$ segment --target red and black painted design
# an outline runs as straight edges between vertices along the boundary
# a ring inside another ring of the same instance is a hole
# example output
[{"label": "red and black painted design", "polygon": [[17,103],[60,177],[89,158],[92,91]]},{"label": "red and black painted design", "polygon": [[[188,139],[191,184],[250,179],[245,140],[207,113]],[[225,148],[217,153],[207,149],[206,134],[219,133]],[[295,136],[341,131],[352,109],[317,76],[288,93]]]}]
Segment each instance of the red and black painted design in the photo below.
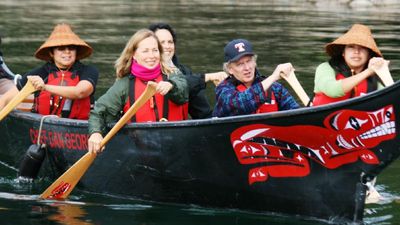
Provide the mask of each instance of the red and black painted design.
[{"label": "red and black painted design", "polygon": [[71,188],[71,184],[70,183],[66,183],[62,181],[58,186],[51,191],[51,195],[45,198],[50,199],[62,199],[61,196],[62,196]]},{"label": "red and black painted design", "polygon": [[392,104],[378,110],[370,112],[350,110],[340,110],[330,114],[325,118],[323,127],[310,125],[280,126],[274,126],[263,124],[255,124],[241,127],[232,132],[231,137],[231,142],[237,157],[241,164],[257,164],[256,168],[250,169],[249,174],[249,184],[267,181],[268,177],[300,177],[307,176],[310,172],[309,160],[314,160],[323,166],[329,169],[334,169],[343,165],[356,162],[359,158],[362,162],[369,164],[378,164],[379,160],[377,156],[371,149],[377,146],[382,142],[387,140],[394,139],[396,135],[395,122],[395,118]]}]

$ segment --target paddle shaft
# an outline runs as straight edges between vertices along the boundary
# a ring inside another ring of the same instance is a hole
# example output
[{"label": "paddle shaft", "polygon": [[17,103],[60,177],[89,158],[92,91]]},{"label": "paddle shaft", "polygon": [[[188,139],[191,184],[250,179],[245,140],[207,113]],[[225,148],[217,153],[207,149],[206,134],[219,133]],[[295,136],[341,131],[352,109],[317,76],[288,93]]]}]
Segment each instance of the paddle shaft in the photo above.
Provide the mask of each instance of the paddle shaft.
[{"label": "paddle shaft", "polygon": [[[95,159],[96,155],[88,152],[79,160],[73,165],[51,185],[40,195],[40,198],[45,199],[63,199],[67,198],[73,189]],[[132,116],[156,93],[156,89],[154,84],[148,84],[145,90],[142,94],[134,103],[129,109],[114,126],[103,139],[101,142],[101,148],[127,123],[128,123]]]},{"label": "paddle shaft", "polygon": [[304,90],[300,84],[294,73],[294,71],[293,71],[288,75],[290,76],[283,76],[285,80],[286,80],[296,93],[302,102],[304,106],[307,106],[310,100],[309,97]]},{"label": "paddle shaft", "polygon": [[146,88],[142,95],[140,96],[128,110],[114,126],[103,139],[100,145],[103,147],[120,129],[128,122],[129,122],[133,115],[138,111],[140,107],[144,105],[156,92],[155,86],[149,84]]},{"label": "paddle shaft", "polygon": [[10,102],[0,111],[0,121],[5,117],[19,104],[25,100],[23,99],[25,99],[34,92],[36,91],[34,87],[30,81],[28,80],[25,86],[20,90],[18,94],[14,96]]}]

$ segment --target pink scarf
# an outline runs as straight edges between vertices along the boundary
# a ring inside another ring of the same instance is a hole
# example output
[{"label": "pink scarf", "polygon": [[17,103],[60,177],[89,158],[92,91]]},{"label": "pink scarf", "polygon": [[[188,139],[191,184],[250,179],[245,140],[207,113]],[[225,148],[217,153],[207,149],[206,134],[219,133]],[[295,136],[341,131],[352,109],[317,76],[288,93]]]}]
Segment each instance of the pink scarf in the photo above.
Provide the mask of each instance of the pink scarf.
[{"label": "pink scarf", "polygon": [[143,81],[148,81],[156,79],[157,77],[161,75],[161,67],[159,63],[155,68],[149,69],[139,64],[138,64],[136,60],[133,60],[132,63],[131,67],[131,71],[132,75],[142,80]]}]

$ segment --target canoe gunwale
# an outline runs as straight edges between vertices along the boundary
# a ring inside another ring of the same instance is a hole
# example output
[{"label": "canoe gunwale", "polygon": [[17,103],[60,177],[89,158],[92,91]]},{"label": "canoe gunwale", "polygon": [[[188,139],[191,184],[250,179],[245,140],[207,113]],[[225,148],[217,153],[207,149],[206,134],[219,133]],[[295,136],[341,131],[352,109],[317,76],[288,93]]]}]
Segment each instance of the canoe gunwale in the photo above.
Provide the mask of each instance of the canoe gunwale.
[{"label": "canoe gunwale", "polygon": [[[379,95],[384,95],[400,86],[400,81],[397,81],[396,83],[388,87],[375,91],[363,96],[352,98],[348,100],[330,104],[320,106],[304,107],[297,109],[261,114],[244,115],[215,118],[199,119],[191,119],[182,121],[160,122],[134,123],[127,124],[124,128],[150,128],[173,127],[180,127],[203,126],[236,122],[243,122],[255,120],[260,120],[274,118],[283,118],[321,112],[328,111],[334,108],[342,108],[365,102]],[[79,120],[64,118],[55,118],[49,117],[44,121],[49,124],[60,124],[68,126],[71,125],[79,127],[87,127],[89,123],[85,120]],[[16,117],[29,120],[41,120],[42,116],[38,114],[29,112],[25,112],[18,110],[16,110],[11,113]],[[107,127],[111,128],[115,123],[110,123]]]}]

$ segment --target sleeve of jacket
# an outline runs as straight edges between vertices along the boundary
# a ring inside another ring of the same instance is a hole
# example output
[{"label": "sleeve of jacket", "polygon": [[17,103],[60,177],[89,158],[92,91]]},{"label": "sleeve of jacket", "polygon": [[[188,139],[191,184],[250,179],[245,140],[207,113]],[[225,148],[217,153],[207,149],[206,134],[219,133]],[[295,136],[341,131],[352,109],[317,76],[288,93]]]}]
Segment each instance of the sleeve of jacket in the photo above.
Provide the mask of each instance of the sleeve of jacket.
[{"label": "sleeve of jacket", "polygon": [[177,72],[172,73],[169,77],[168,81],[173,85],[173,88],[168,92],[167,96],[170,100],[179,105],[188,102],[189,98],[189,90],[186,78],[184,76],[181,72],[177,71]]},{"label": "sleeve of jacket", "polygon": [[208,118],[212,117],[212,113],[213,111],[210,105],[208,98],[206,94],[206,89],[202,89],[194,95],[189,94],[189,108],[188,106],[189,113],[192,119],[199,119]]},{"label": "sleeve of jacket", "polygon": [[216,104],[213,112],[213,116],[220,117],[240,115],[244,115],[253,113],[257,110],[259,106],[265,102],[267,98],[263,89],[261,82],[255,83],[249,88],[242,92],[238,91],[234,85],[229,82],[226,80],[216,87]]},{"label": "sleeve of jacket", "polygon": [[192,119],[196,119],[209,118],[212,116],[212,109],[208,100],[206,93],[206,89],[205,74],[198,73],[194,74],[190,68],[180,64],[178,66],[179,70],[183,73],[187,81],[189,89],[189,113]]},{"label": "sleeve of jacket", "polygon": [[27,76],[36,75],[40,76],[44,81],[46,84],[47,82],[47,81],[46,77],[48,76],[48,72],[47,72],[46,68],[48,64],[47,63],[39,67],[35,68],[31,70],[26,73],[18,80],[17,81],[16,85],[19,90],[20,90],[26,85],[28,78],[27,80]]},{"label": "sleeve of jacket", "polygon": [[122,111],[127,99],[128,95],[129,82],[128,77],[123,77],[125,78],[117,79],[115,82],[107,91],[104,95],[103,95],[96,101],[94,109],[90,111],[89,124],[89,135],[98,132],[104,135],[107,130],[107,124],[112,122],[116,122],[120,117]]},{"label": "sleeve of jacket", "polygon": [[278,108],[280,111],[285,110],[296,109],[300,107],[296,100],[295,99],[285,87],[281,84],[275,81],[271,87],[276,99],[278,103]]},{"label": "sleeve of jacket", "polygon": [[330,97],[335,98],[344,96],[345,94],[343,90],[342,84],[342,80],[337,80],[336,77],[336,73],[334,69],[330,66],[328,62],[327,62],[320,64],[317,68],[315,73],[314,84],[314,92],[316,93],[321,92]]},{"label": "sleeve of jacket", "polygon": [[178,68],[183,74],[186,78],[188,83],[189,90],[189,94],[190,96],[195,95],[202,90],[206,88],[205,75],[206,74],[202,74],[198,73],[194,74],[190,68],[179,63]]}]

